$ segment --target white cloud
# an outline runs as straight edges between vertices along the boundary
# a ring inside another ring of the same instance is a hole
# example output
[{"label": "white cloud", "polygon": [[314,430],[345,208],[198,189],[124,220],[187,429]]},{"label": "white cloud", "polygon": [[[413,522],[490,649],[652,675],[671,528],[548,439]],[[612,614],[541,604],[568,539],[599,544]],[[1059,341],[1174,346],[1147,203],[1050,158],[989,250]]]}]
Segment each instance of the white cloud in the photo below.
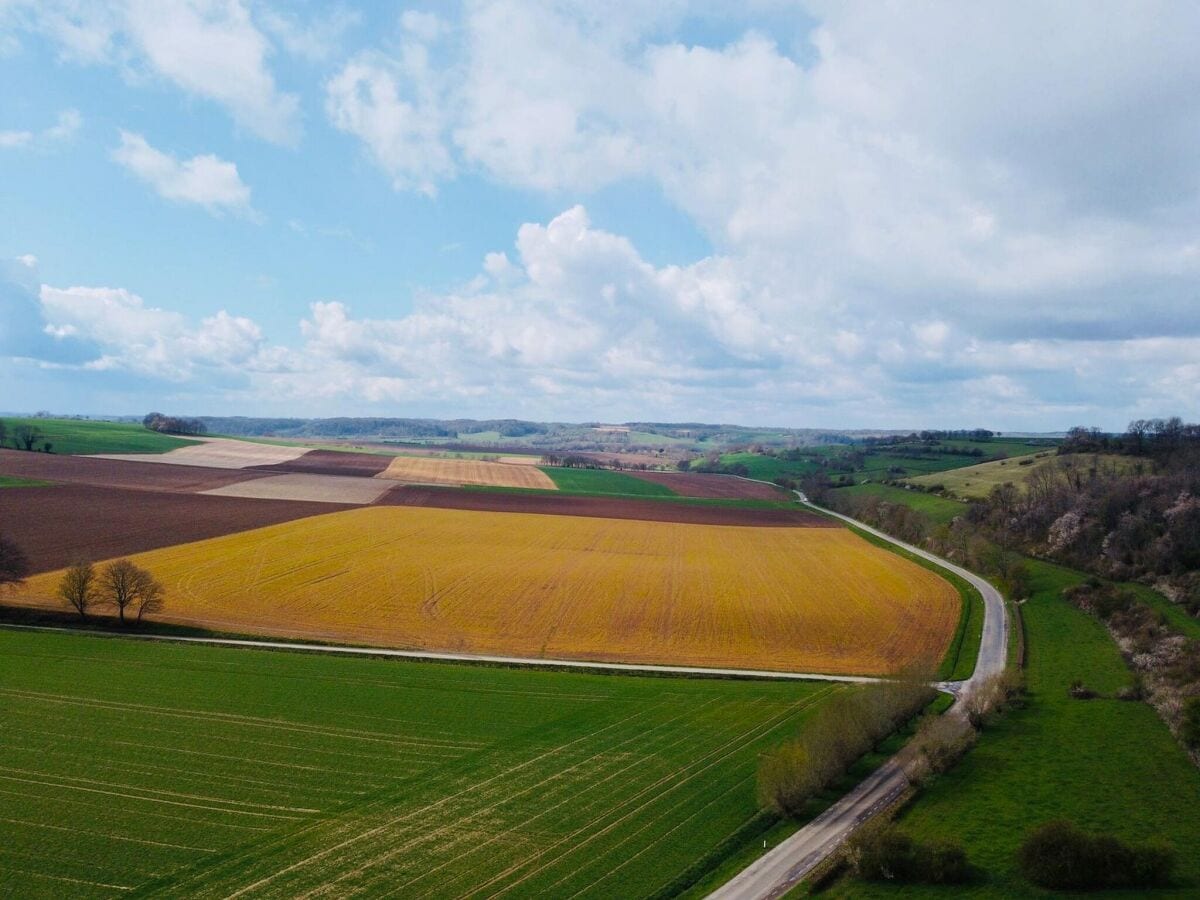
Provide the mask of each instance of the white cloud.
[{"label": "white cloud", "polygon": [[82,117],[76,109],[67,109],[60,112],[54,125],[50,126],[39,132],[24,130],[12,130],[0,131],[0,147],[14,148],[67,141],[73,138],[82,125]]},{"label": "white cloud", "polygon": [[26,268],[29,269],[36,269],[38,262],[37,257],[32,254],[25,254],[15,257],[16,261]]},{"label": "white cloud", "polygon": [[153,147],[141,135],[120,131],[121,143],[112,153],[113,159],[150,186],[161,196],[172,201],[198,204],[215,215],[227,211],[253,217],[255,213],[250,205],[250,188],[241,180],[236,165],[210,154],[198,155],[183,161]]},{"label": "white cloud", "polygon": [[186,92],[224,106],[242,128],[268,141],[294,145],[300,134],[298,97],[279,90],[268,64],[272,46],[253,21],[243,0],[124,0],[106,5],[72,0],[8,0],[8,17],[18,28],[40,32],[57,42],[64,60],[86,64],[110,64],[120,67],[130,81],[137,83],[149,77],[165,79]]},{"label": "white cloud", "polygon": [[276,9],[263,5],[256,9],[255,16],[289,53],[311,62],[324,62],[339,53],[346,34],[361,23],[363,17],[359,12],[340,5],[305,21]]}]

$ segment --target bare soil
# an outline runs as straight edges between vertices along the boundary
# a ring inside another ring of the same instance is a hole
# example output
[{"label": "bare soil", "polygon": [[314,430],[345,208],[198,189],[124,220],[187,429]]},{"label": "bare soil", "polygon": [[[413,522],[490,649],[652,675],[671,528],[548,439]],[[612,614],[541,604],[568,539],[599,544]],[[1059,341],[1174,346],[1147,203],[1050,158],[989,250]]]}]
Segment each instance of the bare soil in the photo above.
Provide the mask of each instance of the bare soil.
[{"label": "bare soil", "polygon": [[787,491],[777,486],[716,474],[627,471],[623,474],[668,487],[680,496],[713,499],[742,499],[787,500],[791,499]]},{"label": "bare soil", "polygon": [[798,509],[762,509],[693,505],[679,502],[564,495],[547,492],[543,494],[515,494],[408,485],[392,491],[381,499],[377,505],[403,505],[452,509],[597,517],[696,524],[813,527],[840,527],[838,522]]},{"label": "bare soil", "polygon": [[372,478],[386,469],[392,460],[391,456],[376,454],[321,450],[313,450],[293,460],[275,464],[254,467],[255,470],[274,473],[280,472]]},{"label": "bare soil", "polygon": [[135,490],[180,492],[187,493],[209,490],[227,485],[263,477],[262,471],[205,468],[179,465],[165,465],[134,460],[116,460],[90,456],[72,456],[0,449],[0,474],[50,481],[113,487]]},{"label": "bare soil", "polygon": [[48,487],[16,487],[0,490],[0,529],[27,553],[34,573],[61,568],[80,558],[99,560],[215,537],[354,507],[348,505],[284,500],[266,500],[65,484]]}]

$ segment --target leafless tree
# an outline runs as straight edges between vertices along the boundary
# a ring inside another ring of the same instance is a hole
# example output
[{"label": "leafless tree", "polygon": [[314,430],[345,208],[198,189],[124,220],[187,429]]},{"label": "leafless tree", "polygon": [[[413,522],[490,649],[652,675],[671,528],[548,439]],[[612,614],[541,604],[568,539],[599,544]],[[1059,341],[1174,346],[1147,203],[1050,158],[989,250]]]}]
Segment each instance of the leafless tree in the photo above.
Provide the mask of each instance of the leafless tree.
[{"label": "leafless tree", "polygon": [[162,606],[164,592],[160,583],[148,572],[127,559],[119,559],[106,566],[100,575],[100,595],[103,602],[116,606],[122,624],[126,622],[126,610],[135,606],[138,610],[138,622],[144,613],[158,611]]},{"label": "leafless tree", "polygon": [[58,588],[59,596],[79,613],[81,618],[86,618],[87,611],[96,602],[96,573],[93,565],[86,561],[78,561],[70,566],[63,575]]},{"label": "leafless tree", "polygon": [[39,428],[35,426],[26,424],[19,424],[13,428],[13,439],[14,445],[19,449],[23,449],[31,452],[35,444],[43,438],[43,434]]}]

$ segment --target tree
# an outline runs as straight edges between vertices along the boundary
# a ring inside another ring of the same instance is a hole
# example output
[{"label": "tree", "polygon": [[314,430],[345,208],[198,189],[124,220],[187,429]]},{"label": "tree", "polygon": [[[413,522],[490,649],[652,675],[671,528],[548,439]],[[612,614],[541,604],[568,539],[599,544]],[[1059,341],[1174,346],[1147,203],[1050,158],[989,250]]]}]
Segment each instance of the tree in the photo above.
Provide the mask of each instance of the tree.
[{"label": "tree", "polygon": [[24,551],[14,542],[0,534],[0,587],[7,585],[16,585],[22,583],[29,571],[29,563]]},{"label": "tree", "polygon": [[0,447],[2,447],[7,439],[7,424],[2,420],[0,420]]},{"label": "tree", "polygon": [[105,567],[100,578],[100,596],[102,601],[117,607],[121,623],[126,623],[126,610],[132,607],[138,608],[138,622],[145,612],[155,612],[162,608],[164,590],[160,583],[148,572],[127,559],[119,559]]},{"label": "tree", "polygon": [[41,430],[35,426],[24,424],[19,424],[13,430],[13,442],[15,447],[31,452],[35,444],[43,438]]},{"label": "tree", "polygon": [[96,573],[93,565],[86,561],[77,561],[68,568],[61,579],[58,589],[59,596],[79,613],[81,619],[86,617],[87,610],[96,601]]}]

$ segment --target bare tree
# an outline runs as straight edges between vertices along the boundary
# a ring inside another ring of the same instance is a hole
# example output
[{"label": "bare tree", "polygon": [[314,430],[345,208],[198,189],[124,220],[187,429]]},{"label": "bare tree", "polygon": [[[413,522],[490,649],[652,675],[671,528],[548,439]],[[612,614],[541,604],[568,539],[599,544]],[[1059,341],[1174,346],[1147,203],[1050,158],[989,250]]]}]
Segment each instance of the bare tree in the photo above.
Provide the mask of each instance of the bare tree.
[{"label": "bare tree", "polygon": [[13,428],[13,444],[19,449],[23,449],[31,452],[35,444],[43,438],[43,434],[39,428],[35,426],[26,424],[19,424]]},{"label": "bare tree", "polygon": [[9,585],[17,585],[23,582],[29,571],[29,564],[28,559],[23,550],[14,542],[0,534],[0,588]]},{"label": "bare tree", "polygon": [[2,447],[7,439],[7,424],[2,420],[0,420],[0,447]]},{"label": "bare tree", "polygon": [[58,589],[59,596],[79,613],[81,618],[86,618],[87,611],[97,600],[96,575],[94,566],[88,561],[78,561],[68,568],[61,579]]},{"label": "bare tree", "polygon": [[155,579],[147,572],[142,571],[144,576],[139,586],[137,602],[137,621],[139,625],[145,613],[158,613],[163,609],[165,590],[161,583]]}]

